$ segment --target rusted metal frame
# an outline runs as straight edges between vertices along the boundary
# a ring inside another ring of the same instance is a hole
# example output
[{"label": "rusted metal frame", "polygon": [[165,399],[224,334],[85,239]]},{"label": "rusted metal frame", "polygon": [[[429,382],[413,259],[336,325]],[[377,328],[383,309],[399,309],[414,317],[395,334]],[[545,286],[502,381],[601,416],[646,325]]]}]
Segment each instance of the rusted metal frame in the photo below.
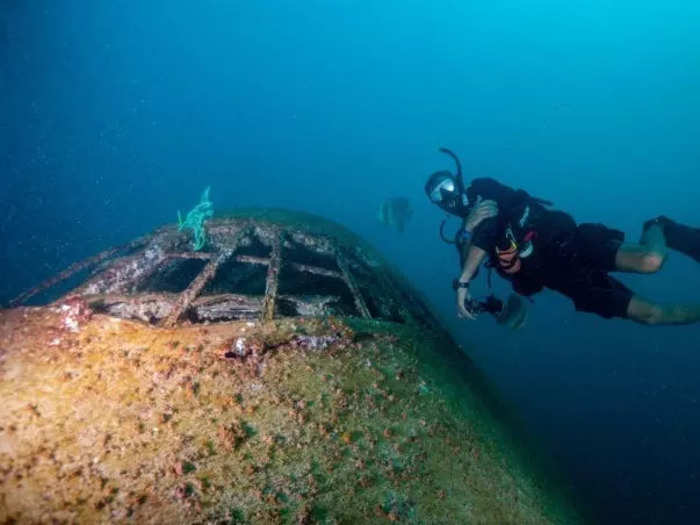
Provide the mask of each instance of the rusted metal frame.
[{"label": "rusted metal frame", "polygon": [[208,296],[200,297],[192,303],[190,309],[199,321],[216,321],[240,319],[255,319],[259,318],[262,307],[263,297],[238,294],[221,294],[214,296]]},{"label": "rusted metal frame", "polygon": [[188,252],[171,252],[165,254],[166,259],[191,259],[208,260],[212,259],[212,253]]},{"label": "rusted metal frame", "polygon": [[36,286],[20,294],[9,302],[9,307],[14,307],[20,305],[33,296],[41,292],[54,286],[60,282],[83,270],[96,265],[114,256],[120,252],[133,249],[147,242],[148,237],[143,237],[123,245],[107,249],[93,256],[74,263],[60,273],[45,280]]},{"label": "rusted metal frame", "polygon": [[140,275],[130,283],[131,290],[137,290],[139,286],[157,272],[158,272],[170,261],[174,259],[201,260],[206,261],[210,261],[215,254],[207,253],[183,252],[171,252],[167,253],[164,253],[158,262]]},{"label": "rusted metal frame", "polygon": [[112,261],[109,265],[97,272],[93,276],[71,292],[71,294],[84,295],[91,295],[103,293],[110,293],[114,294],[125,293],[138,288],[141,283],[156,271],[165,260],[163,252],[155,242],[152,246],[153,250],[149,248],[134,255],[125,256]]},{"label": "rusted metal frame", "polygon": [[[87,295],[82,298],[90,305],[95,306],[102,304],[112,304],[122,302],[136,304],[143,304],[158,301],[172,303],[176,303],[179,298],[180,294],[171,292],[154,292],[136,295],[114,294],[107,293],[105,294],[99,294]],[[225,293],[224,294],[201,296],[191,302],[192,305],[205,305],[216,302],[241,300],[246,301],[257,298],[261,299],[261,296],[255,296],[240,294]]]},{"label": "rusted metal frame", "polygon": [[[196,310],[200,317],[207,317],[210,311],[228,309],[232,312],[238,310],[246,312],[251,312],[255,311],[261,314],[264,298],[263,296],[256,296],[230,293],[211,296],[206,296],[196,299],[191,305],[191,309]],[[288,301],[294,305],[298,310],[325,310],[328,304],[339,300],[338,296],[314,296],[313,299],[292,295],[285,295],[279,294],[277,297],[277,304],[280,301]]]},{"label": "rusted metal frame", "polygon": [[101,304],[111,304],[120,302],[138,304],[147,303],[155,301],[159,301],[173,303],[177,301],[179,294],[170,292],[153,292],[136,295],[120,294],[107,293],[85,295],[81,297],[90,305],[93,306]]},{"label": "rusted metal frame", "polygon": [[[298,263],[294,263],[286,262],[285,264],[299,271],[338,279],[343,279],[343,276],[339,273],[335,271],[320,267]],[[246,255],[240,255],[235,257],[237,261],[243,263],[263,265],[268,266],[270,262],[269,258],[258,257]]]},{"label": "rusted metal frame", "polygon": [[223,293],[225,294],[209,295],[200,297],[193,301],[192,306],[207,306],[213,304],[225,302],[231,302],[250,303],[255,301],[262,302],[263,297],[261,296],[243,294],[229,293]]},{"label": "rusted metal frame", "polygon": [[336,250],[336,261],[342,273],[343,279],[350,291],[353,297],[355,305],[361,316],[365,318],[371,318],[371,315],[364,299],[356,282],[349,269],[348,263],[340,251],[341,250]]},{"label": "rusted metal frame", "polygon": [[[264,297],[253,295],[229,293],[224,294],[210,295],[199,297],[191,303],[191,307],[207,307],[221,303],[239,303],[243,305],[250,305],[257,302],[262,303]],[[314,296],[317,300],[314,302],[300,296],[284,294],[279,294],[276,299],[289,301],[296,305],[309,306],[316,304],[324,305],[330,302],[338,301],[340,297],[334,296]],[[151,294],[143,297],[149,301],[158,300],[167,301],[170,294],[164,294]],[[103,298],[105,302],[125,300],[125,301],[134,300],[135,298],[128,296],[113,296],[107,295]]]},{"label": "rusted metal frame", "polygon": [[173,326],[182,314],[190,305],[209,281],[213,278],[220,265],[231,256],[231,250],[225,250],[219,254],[216,258],[210,260],[204,268],[190,284],[180,295],[171,312],[164,320],[162,324],[167,327]]},{"label": "rusted metal frame", "polygon": [[[93,309],[119,317],[134,318],[141,319],[147,322],[163,318],[171,312],[179,297],[178,293],[158,292],[134,296],[121,294],[100,294],[88,295],[83,298]],[[227,293],[209,296],[200,296],[191,302],[189,309],[194,311],[200,320],[244,319],[253,319],[259,317],[262,310],[263,296]],[[291,302],[298,311],[298,315],[303,315],[302,311],[325,311],[328,304],[339,300],[338,296],[316,296],[312,299],[293,295],[278,295],[277,301],[283,300]],[[152,312],[163,312],[159,317]],[[144,313],[150,313],[147,318]]]},{"label": "rusted metal frame", "polygon": [[248,255],[239,255],[235,257],[237,262],[245,263],[250,264],[254,264],[268,266],[270,262],[269,258],[260,257]]},{"label": "rusted metal frame", "polygon": [[273,234],[272,243],[272,248],[267,273],[265,294],[261,317],[261,321],[271,321],[274,317],[278,291],[279,279],[279,275],[281,264],[281,249],[282,247],[280,230],[276,229]]},{"label": "rusted metal frame", "polygon": [[[96,294],[83,297],[89,306],[97,311],[123,318],[138,319],[148,322],[158,321],[168,316],[172,311],[181,294],[162,292],[132,296],[119,294]],[[262,306],[262,296],[255,296],[236,294],[219,294],[221,295],[199,297],[190,303],[188,308],[195,311],[199,319],[203,321],[209,320],[244,319],[254,319],[259,316]]]},{"label": "rusted metal frame", "polygon": [[221,264],[222,264],[231,257],[244,237],[248,232],[248,228],[240,230],[230,248],[224,250],[216,257],[211,259],[197,276],[181,294],[173,308],[172,312],[165,318],[162,324],[165,326],[173,326],[184,312],[196,298],[209,281],[213,278]]},{"label": "rusted metal frame", "polygon": [[84,300],[96,311],[122,318],[139,319],[149,323],[165,318],[172,309],[178,298],[178,294],[160,292],[133,296],[117,294],[97,294],[83,296]]}]

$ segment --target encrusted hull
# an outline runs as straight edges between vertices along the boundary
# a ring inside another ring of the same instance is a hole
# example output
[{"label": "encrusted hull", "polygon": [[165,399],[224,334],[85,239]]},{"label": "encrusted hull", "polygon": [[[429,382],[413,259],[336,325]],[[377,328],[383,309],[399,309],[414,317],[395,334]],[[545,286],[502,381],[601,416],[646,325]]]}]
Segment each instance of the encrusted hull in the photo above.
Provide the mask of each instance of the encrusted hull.
[{"label": "encrusted hull", "polygon": [[[240,253],[224,239],[183,282],[181,291],[151,290],[138,284],[173,282],[165,259],[177,259],[177,237],[173,229],[164,229],[121,258],[108,263],[110,255],[90,264],[102,264],[87,281],[47,306],[0,310],[0,517],[0,522],[269,523],[575,523],[579,519],[567,500],[524,456],[491,404],[479,374],[442,329],[416,295],[385,265],[330,237],[306,236],[310,243],[327,248],[334,266],[296,254],[277,225],[248,222],[248,228],[282,233],[268,243],[269,253]],[[235,288],[246,285],[236,278],[221,278],[219,269],[232,261],[253,280],[260,266],[265,287],[259,295]],[[322,281],[302,280],[307,289],[295,288],[290,276],[325,274]],[[345,298],[333,300],[327,290],[313,290],[318,281]],[[190,252],[178,259],[200,258]],[[171,235],[176,245],[164,243]]]}]

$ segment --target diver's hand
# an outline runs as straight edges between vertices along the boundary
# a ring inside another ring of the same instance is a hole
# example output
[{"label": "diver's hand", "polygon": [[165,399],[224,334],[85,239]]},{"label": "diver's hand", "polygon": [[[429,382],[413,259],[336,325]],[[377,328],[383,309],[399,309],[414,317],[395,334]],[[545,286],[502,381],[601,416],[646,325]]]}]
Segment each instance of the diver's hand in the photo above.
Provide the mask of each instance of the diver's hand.
[{"label": "diver's hand", "polygon": [[471,297],[469,293],[468,288],[459,288],[456,293],[457,299],[457,314],[459,318],[472,320],[476,320],[477,314],[471,311],[464,306],[470,303]]},{"label": "diver's hand", "polygon": [[470,233],[484,220],[498,215],[498,208],[497,203],[493,200],[481,200],[480,195],[475,204],[470,211],[465,221],[465,230]]}]

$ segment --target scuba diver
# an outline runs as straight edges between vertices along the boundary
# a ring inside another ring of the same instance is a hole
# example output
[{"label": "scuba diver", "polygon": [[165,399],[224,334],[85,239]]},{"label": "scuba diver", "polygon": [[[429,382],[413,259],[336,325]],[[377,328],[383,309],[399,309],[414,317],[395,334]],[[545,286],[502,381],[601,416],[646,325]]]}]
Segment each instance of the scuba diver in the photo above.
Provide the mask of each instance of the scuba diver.
[{"label": "scuba diver", "polygon": [[532,196],[522,189],[515,190],[491,178],[476,178],[465,188],[459,159],[451,150],[439,148],[456,162],[457,172],[441,171],[431,174],[425,186],[425,191],[431,201],[448,213],[462,219],[462,224],[452,241],[444,235],[445,220],[441,223],[440,234],[443,240],[456,246],[460,254],[461,274],[452,282],[457,296],[457,308],[459,317],[474,320],[480,312],[492,312],[500,321],[516,315],[515,327],[523,323],[523,314],[517,314],[525,307],[510,299],[506,305],[493,296],[481,302],[471,298],[469,286],[482,263],[512,283],[513,290],[521,296],[529,297],[546,287],[563,294],[572,300],[577,311],[594,313],[605,318],[623,318],[649,325],[688,324],[700,321],[700,304],[674,304],[664,305],[642,298],[608,273],[615,271],[647,274],[659,271],[667,258],[667,248],[677,250],[700,262],[700,230],[677,223],[662,215],[645,222],[640,243],[626,243],[624,233],[599,223],[576,223],[568,213],[551,209],[552,203]]}]

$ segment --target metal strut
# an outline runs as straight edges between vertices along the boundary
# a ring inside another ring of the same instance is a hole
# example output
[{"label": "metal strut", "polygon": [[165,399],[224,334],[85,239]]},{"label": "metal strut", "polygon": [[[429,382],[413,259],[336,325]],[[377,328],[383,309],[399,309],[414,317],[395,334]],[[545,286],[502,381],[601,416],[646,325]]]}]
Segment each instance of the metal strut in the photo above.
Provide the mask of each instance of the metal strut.
[{"label": "metal strut", "polygon": [[40,283],[36,286],[20,294],[9,302],[9,307],[15,307],[20,305],[33,296],[49,288],[70,277],[80,271],[96,265],[103,261],[112,257],[123,251],[131,250],[141,245],[145,244],[150,236],[146,236],[125,244],[115,247],[107,249],[93,256],[74,263],[60,273],[49,278]]},{"label": "metal strut", "polygon": [[261,321],[269,321],[273,319],[275,314],[275,309],[278,291],[279,275],[281,264],[281,236],[279,230],[276,230],[272,239],[272,248],[267,271],[265,295],[263,302]]},{"label": "metal strut", "polygon": [[230,247],[224,250],[217,256],[210,259],[203,269],[184,291],[180,295],[169,315],[163,320],[162,325],[168,327],[172,327],[189,307],[209,281],[215,276],[216,272],[221,265],[232,256],[242,240],[249,232],[249,228],[243,228],[236,236],[234,241]]},{"label": "metal strut", "polygon": [[340,252],[341,251],[336,251],[336,258],[338,266],[341,270],[343,277],[343,279],[350,291],[353,297],[355,305],[361,316],[365,318],[370,318],[372,317],[356,282],[349,269],[347,262]]},{"label": "metal strut", "polygon": [[181,315],[190,305],[206,285],[214,276],[219,266],[229,258],[232,254],[231,250],[225,250],[217,257],[209,261],[204,268],[190,284],[180,295],[178,299],[175,303],[171,312],[163,321],[163,325],[167,327],[173,327]]}]

